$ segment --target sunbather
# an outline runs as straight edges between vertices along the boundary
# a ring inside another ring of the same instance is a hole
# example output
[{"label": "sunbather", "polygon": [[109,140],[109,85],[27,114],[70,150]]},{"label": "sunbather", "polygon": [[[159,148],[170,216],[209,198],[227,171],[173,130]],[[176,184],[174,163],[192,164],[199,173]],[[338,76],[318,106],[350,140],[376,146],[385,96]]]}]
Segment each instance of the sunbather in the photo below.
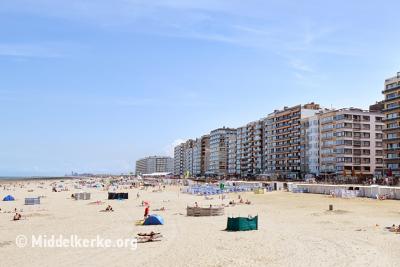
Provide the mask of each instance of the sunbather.
[{"label": "sunbather", "polygon": [[148,242],[161,241],[159,238],[160,238],[163,236],[159,234],[161,233],[156,233],[152,231],[153,232],[147,233],[138,233],[139,238],[138,239],[139,243],[144,243]]},{"label": "sunbather", "polygon": [[136,235],[141,236],[153,236],[158,235],[161,233],[156,233],[152,231],[149,233],[139,233]]},{"label": "sunbather", "polygon": [[106,211],[110,211],[110,212],[114,211],[111,205],[108,205],[106,209],[104,210]]},{"label": "sunbather", "polygon": [[14,221],[20,220],[22,217],[22,215],[18,213],[16,213],[13,218]]}]

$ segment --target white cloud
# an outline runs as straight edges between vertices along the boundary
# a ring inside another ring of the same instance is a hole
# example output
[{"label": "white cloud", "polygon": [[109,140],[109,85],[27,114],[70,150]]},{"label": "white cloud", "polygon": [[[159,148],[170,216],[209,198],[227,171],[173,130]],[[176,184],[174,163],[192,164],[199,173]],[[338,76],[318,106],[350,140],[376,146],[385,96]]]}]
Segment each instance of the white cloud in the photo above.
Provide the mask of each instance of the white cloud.
[{"label": "white cloud", "polygon": [[292,68],[298,71],[305,72],[314,72],[312,68],[301,60],[295,59],[294,59],[290,61],[289,64]]},{"label": "white cloud", "polygon": [[45,42],[43,43],[0,43],[0,56],[6,56],[20,58],[59,58],[68,56],[68,51],[79,50],[83,49],[82,45],[71,44],[73,43],[51,42]]}]

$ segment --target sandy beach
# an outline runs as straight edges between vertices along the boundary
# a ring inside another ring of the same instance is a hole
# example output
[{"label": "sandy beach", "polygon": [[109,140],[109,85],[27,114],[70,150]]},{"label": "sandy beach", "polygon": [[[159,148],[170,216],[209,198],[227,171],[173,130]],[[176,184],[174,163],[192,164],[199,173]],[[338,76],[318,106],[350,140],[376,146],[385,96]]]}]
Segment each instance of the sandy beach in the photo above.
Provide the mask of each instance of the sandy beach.
[{"label": "sandy beach", "polygon": [[[211,201],[201,196],[195,196],[181,193],[179,186],[167,186],[163,192],[156,192],[140,190],[140,198],[135,197],[139,189],[122,190],[129,193],[129,200],[107,200],[107,192],[100,189],[83,190],[92,193],[91,200],[79,201],[71,199],[71,194],[79,191],[72,188],[68,191],[58,192],[51,192],[50,181],[45,181],[43,188],[38,188],[38,182],[19,182],[14,184],[26,184],[23,188],[17,186],[5,191],[2,186],[0,190],[1,198],[11,193],[17,201],[0,202],[0,238],[1,266],[120,266],[368,266],[400,266],[400,235],[387,231],[385,227],[400,223],[400,202],[391,200],[380,201],[362,198],[350,199],[331,198],[325,195],[299,194],[278,191],[257,195],[253,193],[241,193],[242,197],[251,201],[252,205],[238,205],[226,208],[224,216],[212,217],[186,217],[186,206],[198,202],[200,206],[219,205],[223,202],[216,195]],[[134,238],[138,232],[160,231],[163,237],[161,242],[138,244],[136,251],[125,248],[35,248],[30,247],[18,248],[15,241],[17,236],[48,235],[76,235],[83,238],[94,238],[98,235],[109,239]],[[228,215],[238,216],[259,215],[259,230],[244,232],[224,232]],[[142,200],[149,201],[152,209],[166,207],[166,211],[150,212],[163,216],[166,225],[158,226],[143,226],[135,225],[135,221],[143,218]],[[44,196],[40,205],[30,206],[24,205],[24,198],[29,196]],[[12,221],[14,208],[22,209],[23,220]],[[109,204],[113,206],[114,212],[99,212]],[[224,202],[238,198],[238,194],[230,194]],[[102,205],[88,204],[96,200],[103,201]],[[334,205],[334,211],[328,211],[329,204]]]}]

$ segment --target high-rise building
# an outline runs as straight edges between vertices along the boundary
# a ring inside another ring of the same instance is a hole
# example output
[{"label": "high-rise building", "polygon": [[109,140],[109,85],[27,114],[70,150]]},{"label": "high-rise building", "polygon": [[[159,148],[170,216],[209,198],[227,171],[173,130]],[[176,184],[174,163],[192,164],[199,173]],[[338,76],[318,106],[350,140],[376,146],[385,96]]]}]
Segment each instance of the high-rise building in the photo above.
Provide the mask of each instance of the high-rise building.
[{"label": "high-rise building", "polygon": [[263,152],[264,144],[263,140],[264,134],[264,120],[259,120],[257,121],[251,122],[244,126],[237,129],[236,156],[236,172],[242,177],[253,177],[262,174],[264,165],[264,156]]},{"label": "high-rise building", "polygon": [[275,176],[292,179],[299,179],[301,175],[301,161],[300,157],[301,149],[301,120],[314,115],[321,109],[318,104],[311,103],[303,106],[286,107],[282,110],[277,110],[267,116],[264,121],[264,143],[265,173],[270,176]]},{"label": "high-rise building", "polygon": [[174,171],[174,159],[170,157],[162,156],[152,156],[144,158],[143,158],[136,161],[136,172],[135,170],[136,175],[149,174],[159,172],[164,172],[173,173]]},{"label": "high-rise building", "polygon": [[204,176],[206,172],[206,166],[208,165],[210,152],[209,143],[209,135],[205,135],[201,137],[196,139],[194,143],[193,152],[193,176],[197,177]]},{"label": "high-rise building", "polygon": [[207,170],[207,174],[210,175],[222,177],[227,176],[228,172],[228,158],[229,138],[236,135],[236,129],[228,128],[224,127],[211,131],[210,136],[210,159],[209,164]]},{"label": "high-rise building", "polygon": [[184,175],[194,176],[193,175],[193,150],[195,142],[193,139],[190,139],[186,141],[184,145]]},{"label": "high-rise building", "polygon": [[384,118],[385,125],[384,132],[384,137],[383,141],[384,145],[384,152],[385,156],[384,158],[386,173],[390,176],[400,177],[400,72],[395,76],[385,80],[385,86],[383,91],[384,97],[384,108],[383,112],[385,117]]},{"label": "high-rise building", "polygon": [[326,111],[319,114],[320,126],[320,172],[324,175],[336,175],[351,176],[358,175],[371,176],[377,174],[382,174],[383,164],[383,147],[382,143],[383,133],[383,114],[379,112],[372,112],[354,108],[343,109]]},{"label": "high-rise building", "polygon": [[136,161],[135,172],[136,175],[140,175],[148,173],[147,172],[147,159],[145,158],[141,159],[140,159]]},{"label": "high-rise building", "polygon": [[319,119],[319,115],[315,115],[308,117],[301,120],[301,154],[300,152],[301,160],[301,174],[311,174],[315,176],[319,176],[319,168],[320,162],[319,163],[320,154],[320,140]]},{"label": "high-rise building", "polygon": [[229,136],[228,143],[228,176],[232,177],[236,177],[237,175],[237,169],[236,171],[237,165],[236,166],[237,156],[237,135],[238,134]]},{"label": "high-rise building", "polygon": [[175,177],[179,177],[183,176],[184,172],[184,147],[185,147],[184,143],[182,143],[174,147],[174,175]]}]

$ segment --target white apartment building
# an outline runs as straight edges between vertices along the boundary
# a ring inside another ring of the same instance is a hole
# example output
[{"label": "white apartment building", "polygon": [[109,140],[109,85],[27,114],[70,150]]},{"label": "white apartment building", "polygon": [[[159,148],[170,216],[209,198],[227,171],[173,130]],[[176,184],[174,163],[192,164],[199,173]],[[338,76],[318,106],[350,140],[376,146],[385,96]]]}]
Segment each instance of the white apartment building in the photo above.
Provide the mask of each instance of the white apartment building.
[{"label": "white apartment building", "polygon": [[383,114],[379,112],[372,112],[354,108],[348,108],[323,112],[319,114],[320,118],[320,170],[321,174],[333,174],[346,176],[363,175],[371,176],[375,174],[382,174],[383,168],[383,146],[382,142],[383,136]]},{"label": "white apartment building", "polygon": [[164,172],[173,173],[174,171],[174,159],[170,157],[162,156],[151,156],[149,157],[143,158],[136,161],[136,175],[150,174],[153,173],[160,172]]},{"label": "white apartment building", "polygon": [[320,172],[319,170],[320,164],[319,160],[320,156],[320,144],[319,115],[314,115],[307,118],[302,119],[301,124],[301,172],[304,174],[311,174],[315,176],[319,176]]},{"label": "white apartment building", "polygon": [[236,129],[228,128],[224,127],[211,131],[210,136],[210,159],[209,164],[207,170],[207,174],[214,176],[224,177],[228,175],[228,158],[229,138],[232,136],[236,136]]}]

